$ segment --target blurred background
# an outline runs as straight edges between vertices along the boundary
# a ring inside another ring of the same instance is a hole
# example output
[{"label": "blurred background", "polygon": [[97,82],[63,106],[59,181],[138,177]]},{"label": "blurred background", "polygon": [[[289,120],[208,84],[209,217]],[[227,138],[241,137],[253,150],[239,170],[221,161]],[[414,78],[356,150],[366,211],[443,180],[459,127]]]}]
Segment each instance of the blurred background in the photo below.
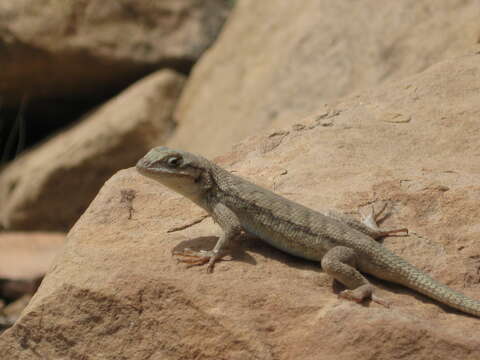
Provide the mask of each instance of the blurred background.
[{"label": "blurred background", "polygon": [[480,50],[480,16],[478,0],[329,1],[319,0],[290,1],[222,0],[129,0],[107,1],[81,0],[1,0],[0,5],[0,326],[7,327],[14,321],[37,287],[55,255],[60,251],[66,235],[107,180],[117,171],[131,166],[152,147],[164,144],[214,157],[230,150],[235,143],[256,132],[288,125],[318,109],[326,102],[361,90],[415,74],[444,59]]}]

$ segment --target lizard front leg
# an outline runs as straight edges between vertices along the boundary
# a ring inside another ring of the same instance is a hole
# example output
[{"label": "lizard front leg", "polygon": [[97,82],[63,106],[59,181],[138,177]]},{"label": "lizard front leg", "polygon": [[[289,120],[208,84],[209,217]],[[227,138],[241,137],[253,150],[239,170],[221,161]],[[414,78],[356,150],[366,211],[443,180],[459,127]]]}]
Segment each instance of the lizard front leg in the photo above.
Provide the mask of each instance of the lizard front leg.
[{"label": "lizard front leg", "polygon": [[223,232],[213,249],[209,251],[206,250],[194,251],[190,249],[185,249],[182,251],[175,252],[172,254],[184,257],[178,260],[184,262],[191,266],[202,265],[208,263],[207,270],[209,273],[213,272],[215,262],[221,259],[225,254],[225,250],[228,246],[231,240],[238,236],[243,231],[237,216],[226,206],[221,203],[217,203],[212,210],[212,216],[215,222],[219,224]]},{"label": "lizard front leg", "polygon": [[389,306],[387,302],[377,297],[373,294],[374,288],[369,282],[356,268],[357,256],[354,250],[350,248],[342,246],[336,246],[328,251],[322,259],[321,263],[322,269],[336,280],[345,285],[348,289],[341,292],[339,296],[346,299],[355,301],[359,303],[366,299],[370,298],[374,301],[387,307]]}]

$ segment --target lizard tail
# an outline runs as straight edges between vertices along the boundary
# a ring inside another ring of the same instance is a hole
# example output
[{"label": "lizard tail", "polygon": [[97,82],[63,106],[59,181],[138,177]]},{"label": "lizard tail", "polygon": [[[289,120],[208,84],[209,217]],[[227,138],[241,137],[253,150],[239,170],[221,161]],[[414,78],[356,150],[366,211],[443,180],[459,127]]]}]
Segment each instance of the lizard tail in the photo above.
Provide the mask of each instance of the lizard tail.
[{"label": "lizard tail", "polygon": [[401,278],[394,281],[414,290],[451,307],[461,311],[475,316],[480,317],[480,301],[470,298],[463,294],[452,289],[445,285],[438,282],[422,271],[400,258],[397,258],[401,260],[400,268]]}]

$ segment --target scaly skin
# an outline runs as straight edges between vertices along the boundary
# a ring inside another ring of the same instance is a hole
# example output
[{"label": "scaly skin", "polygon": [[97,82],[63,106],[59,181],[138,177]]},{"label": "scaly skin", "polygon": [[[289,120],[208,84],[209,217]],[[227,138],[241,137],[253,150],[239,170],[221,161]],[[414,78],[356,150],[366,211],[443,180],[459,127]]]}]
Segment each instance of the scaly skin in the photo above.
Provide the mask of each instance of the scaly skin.
[{"label": "scaly skin", "polygon": [[208,271],[212,272],[215,261],[221,258],[228,243],[242,231],[253,234],[273,246],[287,253],[303,258],[320,262],[324,271],[349,288],[340,295],[359,302],[369,297],[380,303],[385,303],[373,294],[373,287],[361,273],[367,273],[379,278],[404,285],[440,302],[467,313],[480,317],[480,302],[470,298],[443,285],[379,244],[375,239],[395,232],[406,231],[406,229],[386,230],[379,229],[375,220],[378,214],[371,214],[363,219],[362,223],[344,216],[327,216],[294,202],[230,173],[204,158],[193,154],[164,147],[156,147],[149,152],[135,165],[140,173],[154,179],[185,196],[209,212],[222,229],[223,233],[213,250],[199,252],[187,251],[177,254],[184,256],[184,261],[193,265],[208,264]]}]

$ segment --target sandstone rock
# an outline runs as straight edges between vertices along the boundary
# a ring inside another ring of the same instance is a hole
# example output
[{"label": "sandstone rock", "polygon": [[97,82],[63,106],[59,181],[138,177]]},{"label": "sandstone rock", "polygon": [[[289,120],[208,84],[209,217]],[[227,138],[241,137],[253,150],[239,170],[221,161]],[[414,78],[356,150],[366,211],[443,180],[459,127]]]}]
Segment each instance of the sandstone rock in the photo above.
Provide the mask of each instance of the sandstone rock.
[{"label": "sandstone rock", "polygon": [[[171,256],[172,249],[190,247],[209,248],[213,246],[218,229],[209,218],[178,231],[168,232],[202,217],[203,211],[188,201],[129,169],[120,172],[109,180],[69,234],[66,247],[19,320],[0,337],[0,352],[8,359],[60,358],[111,359],[336,359],[452,359],[475,360],[480,359],[479,319],[463,315],[402,287],[372,279],[380,296],[393,302],[389,309],[374,303],[362,305],[338,299],[332,290],[331,279],[321,271],[318,264],[297,259],[274,249],[253,238],[245,238],[232,249],[233,261],[218,263],[214,274],[207,274],[204,267],[186,268]],[[335,209],[346,212],[374,202],[388,201],[391,217],[384,222],[385,227],[405,225],[410,229],[410,238],[385,238],[384,245],[448,285],[480,300],[479,267],[480,137],[478,89],[480,82],[480,53],[440,63],[422,73],[388,86],[364,92],[318,110],[315,115],[290,128],[251,138],[236,146],[233,152],[217,159],[220,164],[291,199],[318,210]],[[395,114],[411,119],[407,122],[386,122],[384,114]]]},{"label": "sandstone rock", "polygon": [[217,155],[230,149],[234,143],[260,130],[290,123],[294,119],[309,115],[323,102],[343,96],[363,88],[377,85],[391,79],[399,79],[423,70],[442,59],[464,54],[472,47],[477,47],[480,34],[480,8],[476,0],[453,1],[449,0],[413,0],[390,2],[372,0],[355,2],[307,0],[302,2],[242,0],[237,5],[217,42],[196,65],[183,93],[175,116],[180,127],[168,143],[172,146],[200,152],[208,156]]},{"label": "sandstone rock", "polygon": [[123,1],[59,0],[40,2],[33,0],[5,0],[0,3],[0,43],[3,54],[0,58],[0,90],[2,106],[15,106],[27,93],[30,100],[41,99],[62,99],[102,97],[111,93],[157,68],[166,66],[184,70],[208,47],[215,38],[227,14],[227,7],[224,0],[127,0]]},{"label": "sandstone rock", "polygon": [[28,304],[32,297],[32,294],[26,294],[16,300],[3,308],[4,309],[0,308],[0,332],[2,328],[7,328],[13,325],[14,323],[19,317],[21,313]]},{"label": "sandstone rock", "polygon": [[[59,233],[42,233],[0,232],[0,330],[13,324],[27,304],[38,287],[43,277],[51,265],[54,258],[62,248],[65,240],[65,234]],[[5,306],[5,301],[11,302]]]},{"label": "sandstone rock", "polygon": [[3,226],[9,229],[36,230],[68,230],[89,204],[105,181],[119,169],[130,166],[148,149],[164,140],[173,127],[171,116],[185,77],[168,70],[161,70],[136,83],[119,95],[85,117],[75,126],[63,132],[36,148],[22,155],[3,170],[0,176],[0,219]]},{"label": "sandstone rock", "polygon": [[19,280],[29,280],[43,277],[49,268],[54,258],[63,246],[66,235],[61,233],[23,232],[0,232],[0,279]]}]

